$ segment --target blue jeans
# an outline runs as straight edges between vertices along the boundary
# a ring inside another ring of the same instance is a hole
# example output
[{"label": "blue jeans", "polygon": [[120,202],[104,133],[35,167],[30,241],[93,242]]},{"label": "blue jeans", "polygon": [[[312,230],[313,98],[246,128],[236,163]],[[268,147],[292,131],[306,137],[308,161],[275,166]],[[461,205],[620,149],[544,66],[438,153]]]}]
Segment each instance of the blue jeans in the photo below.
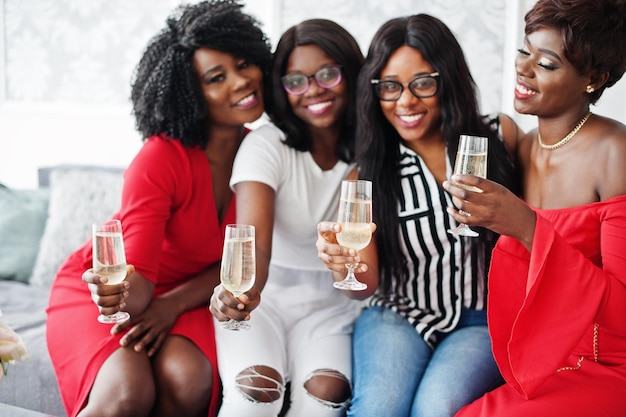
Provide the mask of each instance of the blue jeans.
[{"label": "blue jeans", "polygon": [[356,322],[353,338],[353,369],[354,385],[352,403],[346,415],[360,417],[452,417],[462,407],[503,383],[502,378],[493,357],[484,311],[464,310],[459,326],[442,340],[434,350],[427,345],[412,325],[403,317],[388,309],[380,307],[371,307],[364,310]]}]

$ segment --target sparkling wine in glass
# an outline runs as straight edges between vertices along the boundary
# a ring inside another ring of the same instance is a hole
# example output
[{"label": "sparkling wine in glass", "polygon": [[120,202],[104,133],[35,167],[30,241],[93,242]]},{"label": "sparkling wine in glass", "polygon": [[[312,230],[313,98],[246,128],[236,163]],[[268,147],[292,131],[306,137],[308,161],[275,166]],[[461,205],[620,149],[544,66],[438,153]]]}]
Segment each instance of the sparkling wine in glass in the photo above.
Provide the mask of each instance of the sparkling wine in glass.
[{"label": "sparkling wine in glass", "polygon": [[[99,275],[107,277],[107,285],[118,284],[122,282],[126,277],[127,269],[121,224],[120,220],[115,219],[100,223],[92,224],[93,253],[93,272]],[[107,315],[101,314],[98,318],[99,322],[107,324],[119,323],[127,320],[131,317],[128,312],[119,311],[111,315]]]},{"label": "sparkling wine in glass", "polygon": [[[369,243],[371,239],[372,207],[372,185],[371,181],[361,180],[346,180],[342,181],[338,220],[342,227],[342,231],[336,235],[337,242],[342,246],[354,249],[358,251],[366,247]],[[335,288],[346,290],[363,290],[367,288],[367,285],[357,280],[354,271],[358,264],[346,264],[348,271],[347,276],[342,280],[333,284]]]},{"label": "sparkling wine in glass", "polygon": [[[255,229],[253,225],[235,224],[230,224],[226,226],[220,276],[221,282],[224,287],[233,294],[236,298],[252,288],[255,281],[256,272],[255,249]],[[237,330],[251,328],[248,322],[230,319],[221,326],[226,329]]]},{"label": "sparkling wine in glass", "polygon": [[[461,135],[454,169],[454,174],[471,174],[482,178],[486,178],[487,168],[487,159],[488,139],[484,137]],[[450,234],[472,237],[477,237],[479,234],[464,223],[460,223],[457,227],[448,230]],[[481,192],[483,191],[475,187],[456,183],[454,184],[473,192]],[[462,215],[471,216],[466,212],[459,210]]]}]

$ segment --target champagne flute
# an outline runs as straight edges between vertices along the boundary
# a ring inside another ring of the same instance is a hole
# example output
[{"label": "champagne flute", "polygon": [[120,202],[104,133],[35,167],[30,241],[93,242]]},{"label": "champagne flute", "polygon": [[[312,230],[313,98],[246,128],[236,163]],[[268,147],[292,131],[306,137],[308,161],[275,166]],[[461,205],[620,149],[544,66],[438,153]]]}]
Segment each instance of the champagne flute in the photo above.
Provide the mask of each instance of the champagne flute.
[{"label": "champagne flute", "polygon": [[[472,174],[482,178],[486,178],[487,168],[487,157],[488,139],[484,137],[461,135],[454,169],[454,174]],[[472,237],[476,237],[480,235],[463,222],[456,227],[447,231],[451,234]],[[474,192],[483,192],[478,188],[471,186],[454,183],[458,186]],[[472,216],[462,210],[458,211],[465,216]]]},{"label": "champagne flute", "polygon": [[[341,187],[341,193],[338,217],[338,221],[342,226],[342,231],[336,234],[337,241],[341,246],[345,246],[356,250],[360,250],[366,247],[369,243],[371,239],[372,207],[372,185],[371,181],[363,180],[343,180]],[[334,282],[334,287],[339,289],[356,291],[366,289],[367,285],[357,280],[354,274],[354,270],[358,264],[346,264],[348,272],[344,280],[338,282]]]},{"label": "champagne flute", "polygon": [[[119,284],[126,278],[127,270],[122,231],[121,220],[113,219],[102,223],[94,223],[92,226],[93,250],[93,272],[99,275],[107,277],[107,285]],[[98,318],[99,322],[107,324],[119,323],[127,320],[131,317],[128,312],[119,311],[111,315],[107,315],[101,314]]]},{"label": "champagne flute", "polygon": [[[255,229],[253,225],[237,224],[226,225],[222,260],[220,272],[221,284],[237,298],[238,297],[253,287],[255,280],[256,272],[255,249]],[[223,328],[232,330],[249,329],[250,326],[248,322],[231,319],[222,325]]]}]

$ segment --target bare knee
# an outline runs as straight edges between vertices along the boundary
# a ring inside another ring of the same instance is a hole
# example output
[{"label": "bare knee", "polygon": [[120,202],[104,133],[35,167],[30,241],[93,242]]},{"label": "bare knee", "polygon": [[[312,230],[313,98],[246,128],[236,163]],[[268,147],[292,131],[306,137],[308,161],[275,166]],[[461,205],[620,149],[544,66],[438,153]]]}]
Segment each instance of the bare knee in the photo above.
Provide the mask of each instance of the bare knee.
[{"label": "bare knee", "polygon": [[343,404],[349,400],[351,396],[351,387],[349,381],[343,374],[338,371],[329,369],[319,369],[311,373],[304,384],[306,391],[314,398],[324,403],[329,403],[329,405],[339,405]]},{"label": "bare knee", "polygon": [[198,348],[186,339],[170,337],[153,360],[153,367],[157,392],[157,399],[155,406],[157,411],[156,415],[175,415],[177,409],[181,415],[196,415],[207,409],[210,401],[213,383],[213,370],[211,364]]},{"label": "bare knee", "polygon": [[261,365],[257,365],[248,368],[239,373],[236,378],[236,387],[250,400],[256,402],[261,402],[270,403],[276,401],[281,398],[284,390],[283,380],[278,371],[270,367]]},{"label": "bare knee", "polygon": [[174,360],[172,361],[162,361],[154,364],[154,369],[157,388],[160,393],[167,392],[193,396],[205,396],[210,395],[213,383],[213,370],[208,360],[182,363],[178,361]]},{"label": "bare knee", "polygon": [[116,394],[111,396],[106,396],[96,395],[92,392],[85,407],[78,414],[79,417],[126,417],[131,417],[148,416],[152,410],[155,396],[154,387],[149,383],[144,385],[142,392],[132,389],[123,389],[115,390]]},{"label": "bare knee", "polygon": [[88,398],[84,407],[78,415],[82,417],[87,417],[91,416],[104,417],[112,416],[119,417],[127,416],[131,417],[148,416],[153,407],[156,395],[155,387],[149,360],[145,354],[137,353],[131,350],[120,348],[113,352],[105,361],[98,372],[94,381]]}]

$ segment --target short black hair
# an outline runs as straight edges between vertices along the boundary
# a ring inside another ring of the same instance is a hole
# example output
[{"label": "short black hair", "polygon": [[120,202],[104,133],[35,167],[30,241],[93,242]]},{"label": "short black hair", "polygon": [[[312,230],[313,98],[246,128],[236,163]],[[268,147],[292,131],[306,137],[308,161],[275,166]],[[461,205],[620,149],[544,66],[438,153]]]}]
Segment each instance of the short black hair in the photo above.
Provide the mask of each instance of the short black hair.
[{"label": "short black hair", "polygon": [[154,135],[165,135],[191,147],[196,146],[205,147],[208,140],[206,133],[209,122],[207,104],[192,64],[193,53],[200,48],[207,48],[225,53],[246,60],[259,67],[267,77],[271,63],[271,48],[267,37],[261,29],[257,20],[241,11],[243,6],[232,0],[210,0],[191,5],[179,6],[167,20],[165,28],[150,41],[135,71],[131,94],[137,129],[142,133],[144,139]]},{"label": "short black hair", "polygon": [[622,0],[540,0],[525,14],[525,35],[542,28],[549,28],[557,30],[561,34],[565,56],[581,75],[592,73],[592,77],[596,77],[608,72],[608,78],[605,84],[595,89],[589,96],[591,103],[596,103],[606,88],[610,87],[620,80],[626,69],[626,1]]}]

